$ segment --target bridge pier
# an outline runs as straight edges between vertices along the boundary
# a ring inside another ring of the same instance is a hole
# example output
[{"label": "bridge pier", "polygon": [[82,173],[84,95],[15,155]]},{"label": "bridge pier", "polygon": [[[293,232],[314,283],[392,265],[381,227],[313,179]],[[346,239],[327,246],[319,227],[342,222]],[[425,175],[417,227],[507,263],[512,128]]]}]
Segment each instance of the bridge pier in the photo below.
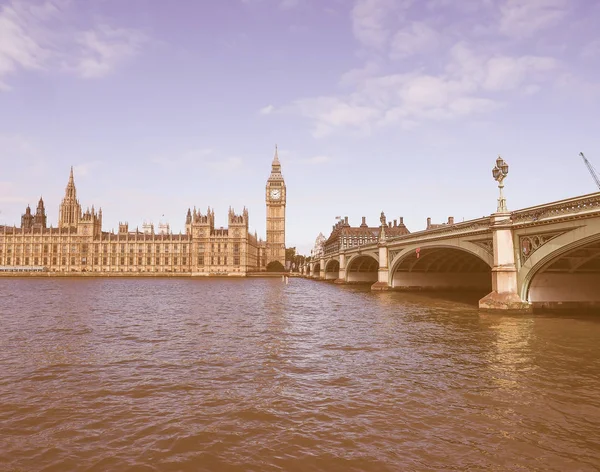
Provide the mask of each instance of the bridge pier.
[{"label": "bridge pier", "polygon": [[513,238],[510,214],[510,213],[494,213],[490,219],[491,228],[493,232],[493,242],[494,264],[492,268],[492,292],[479,301],[479,308],[486,311],[498,311],[503,312],[507,311],[532,312],[531,304],[522,300],[519,295]]},{"label": "bridge pier", "polygon": [[346,258],[344,253],[340,251],[339,258],[339,269],[338,278],[333,282],[336,284],[345,284],[346,282]]},{"label": "bridge pier", "polygon": [[318,260],[313,263],[312,278],[318,280],[320,276],[320,263]]},{"label": "bridge pier", "polygon": [[324,280],[326,279],[326,275],[325,268],[326,270],[325,263],[325,259],[323,258],[321,258],[319,262],[319,278],[320,280]]},{"label": "bridge pier", "polygon": [[378,281],[374,283],[371,287],[371,291],[385,291],[390,290],[389,279],[388,249],[385,243],[379,245],[379,262],[378,277]]}]

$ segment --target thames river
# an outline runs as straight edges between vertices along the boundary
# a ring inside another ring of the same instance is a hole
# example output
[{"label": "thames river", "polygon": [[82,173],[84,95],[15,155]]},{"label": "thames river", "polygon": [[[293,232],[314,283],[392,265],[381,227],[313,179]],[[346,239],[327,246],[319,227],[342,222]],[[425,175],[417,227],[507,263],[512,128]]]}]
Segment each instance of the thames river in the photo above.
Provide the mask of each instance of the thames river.
[{"label": "thames river", "polygon": [[573,313],[518,316],[480,314],[473,303],[397,292],[371,293],[367,287],[341,286],[295,278],[285,285],[278,279],[99,279],[17,278],[0,280],[0,471],[290,471],[519,470],[594,471],[600,467],[600,317]]}]

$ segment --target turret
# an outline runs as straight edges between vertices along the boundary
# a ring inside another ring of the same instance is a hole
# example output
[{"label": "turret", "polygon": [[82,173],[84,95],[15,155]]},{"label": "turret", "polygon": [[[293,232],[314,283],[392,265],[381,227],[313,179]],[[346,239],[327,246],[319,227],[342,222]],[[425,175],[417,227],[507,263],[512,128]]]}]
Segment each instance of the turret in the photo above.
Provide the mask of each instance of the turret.
[{"label": "turret", "polygon": [[46,228],[47,226],[47,217],[45,211],[44,203],[42,198],[41,196],[37,207],[36,214],[34,220],[34,225],[37,227],[42,228]]},{"label": "turret", "polygon": [[26,208],[25,213],[22,215],[21,220],[21,228],[25,230],[29,230],[31,229],[33,225],[34,219],[33,215],[31,213],[31,209],[29,205]]}]

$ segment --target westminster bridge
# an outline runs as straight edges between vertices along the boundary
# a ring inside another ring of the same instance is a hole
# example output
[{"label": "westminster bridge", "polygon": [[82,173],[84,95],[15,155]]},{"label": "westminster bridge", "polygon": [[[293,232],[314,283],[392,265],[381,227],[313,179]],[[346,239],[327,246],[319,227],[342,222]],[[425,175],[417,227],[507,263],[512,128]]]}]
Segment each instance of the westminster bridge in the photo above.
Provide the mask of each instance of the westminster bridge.
[{"label": "westminster bridge", "polygon": [[490,293],[479,301],[479,308],[486,310],[530,311],[534,307],[558,308],[585,307],[600,308],[600,192],[510,212],[506,211],[505,200],[497,212],[486,217],[393,237],[386,237],[387,225],[383,213],[377,242],[349,247],[339,244],[339,248],[309,261],[300,268],[303,276],[340,283],[372,283],[371,290],[475,290]]}]

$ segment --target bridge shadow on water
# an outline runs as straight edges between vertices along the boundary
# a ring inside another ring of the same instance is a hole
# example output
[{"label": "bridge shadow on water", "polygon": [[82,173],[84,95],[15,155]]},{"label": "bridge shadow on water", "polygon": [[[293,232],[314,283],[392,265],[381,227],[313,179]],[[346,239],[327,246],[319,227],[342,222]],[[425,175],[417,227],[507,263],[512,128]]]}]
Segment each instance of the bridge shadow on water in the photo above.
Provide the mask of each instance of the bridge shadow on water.
[{"label": "bridge shadow on water", "polygon": [[[345,290],[356,293],[371,293],[376,297],[384,296],[400,304],[406,303],[428,307],[438,307],[455,305],[456,308],[463,307],[469,310],[473,309],[478,310],[479,300],[487,295],[488,291],[472,290],[433,291],[427,290],[419,291],[392,290],[384,292],[371,292],[371,283],[356,283],[339,286]],[[532,313],[525,315],[511,312],[492,314],[480,310],[481,315],[492,316],[539,317],[579,319],[587,319],[600,321],[600,306],[576,306],[566,306],[562,308],[551,308],[534,306]]]},{"label": "bridge shadow on water", "polygon": [[447,302],[465,305],[471,308],[477,308],[479,300],[488,294],[490,291],[472,290],[466,290],[462,291],[454,290],[435,291],[433,290],[411,291],[403,290],[393,290],[382,292],[371,292],[371,283],[355,283],[339,286],[345,290],[357,293],[371,293],[375,296],[389,296],[398,301],[406,301],[412,303],[421,303],[425,305],[431,305],[432,303]]}]

